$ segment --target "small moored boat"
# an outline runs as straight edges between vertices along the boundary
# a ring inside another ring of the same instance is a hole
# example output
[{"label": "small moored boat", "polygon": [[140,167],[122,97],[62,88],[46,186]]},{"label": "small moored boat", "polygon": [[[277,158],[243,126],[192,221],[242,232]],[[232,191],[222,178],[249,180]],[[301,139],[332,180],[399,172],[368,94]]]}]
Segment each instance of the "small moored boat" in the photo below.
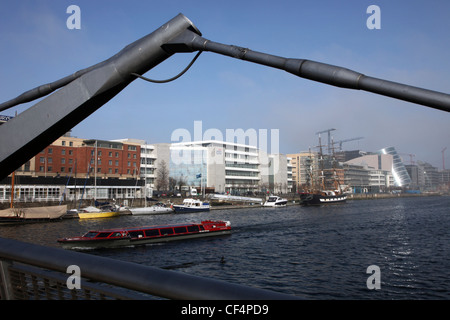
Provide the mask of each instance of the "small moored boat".
[{"label": "small moored boat", "polygon": [[277,207],[286,206],[287,204],[287,199],[282,198],[277,196],[269,196],[268,200],[265,202],[263,206],[268,207]]},{"label": "small moored boat", "polygon": [[121,213],[121,209],[117,206],[105,205],[100,208],[94,207],[92,206],[84,208],[77,212],[80,219],[90,219],[107,218],[119,216]]},{"label": "small moored boat", "polygon": [[156,214],[160,214],[171,213],[174,211],[173,208],[169,207],[162,203],[159,203],[152,206],[146,207],[129,208],[130,211],[132,215],[139,215]]},{"label": "small moored boat", "polygon": [[210,209],[210,205],[208,202],[204,202],[198,199],[184,199],[183,204],[181,205],[173,205],[173,209],[174,209],[176,213],[187,213],[198,212],[209,211]]},{"label": "small moored boat", "polygon": [[65,238],[56,240],[66,249],[87,249],[108,248],[125,246],[142,245],[153,243],[204,237],[225,235],[231,233],[231,225],[229,221],[215,221],[207,220],[200,223],[194,223],[167,225],[127,228],[100,230],[90,231],[79,237]]},{"label": "small moored boat", "polygon": [[60,206],[37,207],[21,208],[9,208],[4,210],[0,210],[0,224],[32,223],[36,222],[40,222],[55,221],[59,220],[66,214],[67,210],[67,205],[62,205]]}]

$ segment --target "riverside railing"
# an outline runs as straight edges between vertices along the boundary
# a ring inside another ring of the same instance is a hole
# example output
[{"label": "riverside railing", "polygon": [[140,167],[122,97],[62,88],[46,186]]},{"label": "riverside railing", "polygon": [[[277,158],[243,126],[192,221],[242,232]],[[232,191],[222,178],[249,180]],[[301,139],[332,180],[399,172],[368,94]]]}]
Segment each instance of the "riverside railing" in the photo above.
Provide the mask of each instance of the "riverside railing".
[{"label": "riverside railing", "polygon": [[0,300],[16,300],[53,299],[57,300],[76,299],[84,300],[111,299],[157,299],[204,300],[285,300],[299,299],[294,296],[275,292],[186,274],[93,255],[89,254],[42,246],[9,239],[0,238]]}]

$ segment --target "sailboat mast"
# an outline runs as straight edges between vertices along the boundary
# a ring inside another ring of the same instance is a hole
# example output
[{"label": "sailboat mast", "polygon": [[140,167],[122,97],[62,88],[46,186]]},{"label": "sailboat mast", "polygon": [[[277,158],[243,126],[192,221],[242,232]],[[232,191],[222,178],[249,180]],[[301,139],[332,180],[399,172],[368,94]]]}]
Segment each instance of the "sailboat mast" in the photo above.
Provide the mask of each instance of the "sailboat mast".
[{"label": "sailboat mast", "polygon": [[15,190],[14,190],[15,174],[15,170],[12,174],[11,185],[11,195],[10,208],[14,208],[14,196]]}]

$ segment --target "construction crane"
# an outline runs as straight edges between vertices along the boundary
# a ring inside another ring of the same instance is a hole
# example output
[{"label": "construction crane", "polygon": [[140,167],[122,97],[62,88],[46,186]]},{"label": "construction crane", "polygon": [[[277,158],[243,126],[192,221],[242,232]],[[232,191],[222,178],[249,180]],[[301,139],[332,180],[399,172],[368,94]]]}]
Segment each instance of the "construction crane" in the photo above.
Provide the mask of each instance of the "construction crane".
[{"label": "construction crane", "polygon": [[357,137],[355,138],[351,138],[338,141],[334,142],[334,144],[339,144],[339,151],[342,151],[342,144],[345,142],[353,141],[358,140],[364,139],[364,137]]},{"label": "construction crane", "polygon": [[320,134],[325,133],[327,132],[328,134],[328,144],[327,146],[328,150],[328,154],[331,154],[331,131],[335,131],[337,129],[332,128],[330,129],[329,129],[319,132],[316,133],[317,136],[318,134],[320,139]]},{"label": "construction crane", "polygon": [[443,170],[445,170],[445,158],[444,154],[447,148],[446,146],[445,148],[443,148],[441,152],[442,152],[442,158]]}]

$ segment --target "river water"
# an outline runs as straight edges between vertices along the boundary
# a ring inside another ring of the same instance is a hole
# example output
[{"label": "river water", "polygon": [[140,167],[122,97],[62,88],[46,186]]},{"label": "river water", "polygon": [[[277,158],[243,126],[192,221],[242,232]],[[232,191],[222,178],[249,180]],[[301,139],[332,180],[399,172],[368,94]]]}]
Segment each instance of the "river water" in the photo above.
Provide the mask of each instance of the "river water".
[{"label": "river water", "polygon": [[[373,200],[349,200],[346,204],[323,207],[290,206],[282,208],[259,208],[224,210],[214,210],[206,213],[141,216],[123,216],[115,218],[88,220],[69,219],[58,222],[0,227],[0,236],[58,248],[57,238],[80,235],[91,229],[175,223],[189,221],[195,222],[207,219],[218,219],[231,221],[233,231],[231,235],[214,238],[207,238],[134,247],[85,251],[88,253],[177,271],[285,293],[308,299],[450,299],[450,197],[413,197]],[[379,272],[374,274],[366,270],[370,266],[379,266]],[[375,278],[380,279],[380,289],[369,289],[375,282]]]}]

